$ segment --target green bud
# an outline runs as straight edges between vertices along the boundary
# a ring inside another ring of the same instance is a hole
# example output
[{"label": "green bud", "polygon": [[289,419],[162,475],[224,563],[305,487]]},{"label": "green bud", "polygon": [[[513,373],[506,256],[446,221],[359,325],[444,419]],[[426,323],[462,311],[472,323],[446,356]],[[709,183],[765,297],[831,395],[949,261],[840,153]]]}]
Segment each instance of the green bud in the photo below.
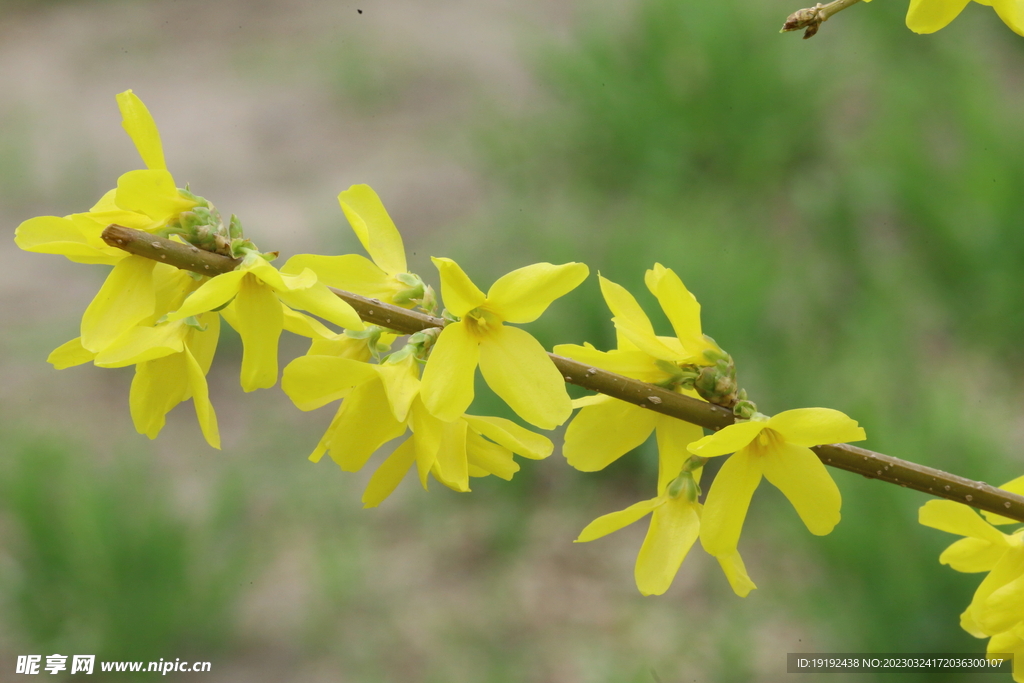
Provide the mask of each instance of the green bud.
[{"label": "green bud", "polygon": [[422,280],[415,274],[405,272],[395,275],[395,279],[408,286],[412,287],[423,284]]},{"label": "green bud", "polygon": [[668,496],[674,499],[678,499],[685,496],[688,501],[692,503],[696,502],[701,494],[701,490],[690,472],[684,471],[671,482],[667,489]]},{"label": "green bud", "polygon": [[189,200],[196,202],[199,206],[208,208],[212,205],[206,199],[191,192],[188,183],[184,189],[178,187],[178,191],[181,196]]},{"label": "green bud", "polygon": [[196,317],[197,316],[189,316],[184,319],[184,323],[188,326],[199,331],[205,331],[208,329],[208,325],[201,325]]},{"label": "green bud", "polygon": [[452,314],[445,308],[442,312],[442,317],[446,322],[451,323],[460,322],[461,318]]},{"label": "green bud", "polygon": [[[244,238],[233,238],[229,243],[225,243],[228,252],[232,258],[240,258],[250,252],[258,254],[269,262],[274,258],[267,258],[267,254],[262,254],[251,241]],[[219,235],[218,238],[223,239]]]},{"label": "green bud", "polygon": [[239,218],[234,214],[232,214],[229,221],[228,231],[231,238],[240,238],[244,236],[242,226]]},{"label": "green bud", "polygon": [[731,408],[735,403],[737,399],[736,393],[738,389],[735,377],[735,367],[730,363],[720,360],[713,366],[707,366],[701,369],[700,373],[694,383],[694,387],[700,396],[709,402]]},{"label": "green bud", "polygon": [[438,301],[434,290],[431,286],[427,285],[424,288],[424,292],[418,305],[430,315],[436,315]]},{"label": "green bud", "polygon": [[757,411],[756,404],[750,400],[742,399],[737,401],[733,408],[733,414],[742,419],[750,419]]}]

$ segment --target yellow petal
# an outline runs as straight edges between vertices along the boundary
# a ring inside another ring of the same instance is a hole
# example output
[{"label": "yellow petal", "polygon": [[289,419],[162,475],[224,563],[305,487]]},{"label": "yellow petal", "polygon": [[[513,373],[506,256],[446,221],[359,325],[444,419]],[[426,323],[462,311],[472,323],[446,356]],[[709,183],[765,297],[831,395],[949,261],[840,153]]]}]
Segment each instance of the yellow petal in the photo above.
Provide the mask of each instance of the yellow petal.
[{"label": "yellow petal", "polygon": [[689,453],[707,458],[737,452],[751,443],[765,427],[767,423],[758,421],[748,421],[727,426],[715,433],[702,438],[688,447]]},{"label": "yellow petal", "polygon": [[338,195],[340,205],[354,231],[366,250],[377,265],[390,275],[407,272],[406,259],[402,240],[400,234],[375,191],[366,184],[352,186]]},{"label": "yellow petal", "polygon": [[960,621],[960,625],[962,629],[971,635],[977,638],[982,638],[986,636],[986,634],[982,632],[976,623],[973,616],[973,603],[961,614]]},{"label": "yellow petal", "polygon": [[430,413],[445,421],[451,421],[460,417],[472,402],[474,395],[473,380],[479,357],[479,343],[468,330],[465,323],[459,322],[445,326],[434,345],[422,374],[420,394],[424,405]]},{"label": "yellow petal", "polygon": [[204,283],[188,297],[177,311],[170,313],[167,317],[169,321],[179,320],[221,307],[238,294],[242,281],[247,275],[245,271],[236,270],[216,276]]},{"label": "yellow petal", "polygon": [[[648,317],[633,296],[622,286],[599,275],[599,280],[601,291],[607,305],[613,316],[626,322],[639,333],[653,337],[655,333],[652,325]],[[634,344],[617,330],[618,342],[618,348],[624,350],[637,348]]]},{"label": "yellow petal", "polygon": [[716,557],[731,587],[737,596],[746,597],[752,589],[756,589],[756,586],[750,578],[738,550],[726,555]]},{"label": "yellow petal", "polygon": [[153,272],[153,279],[155,295],[154,315],[143,324],[149,326],[157,324],[158,319],[162,322],[163,317],[170,312],[180,308],[187,296],[198,289],[201,283],[191,277],[191,273],[163,263],[157,262]]},{"label": "yellow petal", "polygon": [[604,515],[594,520],[583,529],[575,542],[588,542],[609,534],[637,521],[651,512],[656,508],[664,503],[665,499],[655,498],[636,503],[623,510]]},{"label": "yellow petal", "polygon": [[990,572],[1009,547],[1004,544],[995,544],[985,540],[967,537],[955,542],[943,551],[939,558],[939,563],[948,565],[956,571],[964,573]]},{"label": "yellow petal", "polygon": [[348,395],[352,389],[366,382],[377,379],[377,374],[370,364],[349,359],[336,357],[307,355],[294,359],[285,367],[282,378],[282,389],[300,410],[307,411],[316,409]]},{"label": "yellow petal", "polygon": [[308,289],[317,283],[317,278],[314,271],[306,269],[296,274],[287,274],[280,271],[263,258],[254,258],[243,262],[239,269],[249,273],[279,293],[294,292]]},{"label": "yellow petal", "polygon": [[572,400],[572,405],[574,410],[581,409],[586,407],[608,403],[617,399],[601,394],[595,394]]},{"label": "yellow petal", "polygon": [[657,298],[659,303],[669,320],[677,337],[689,353],[695,354],[708,347],[703,337],[700,319],[700,306],[693,294],[689,292],[675,272],[656,263],[654,268],[646,272],[645,281],[649,289]]},{"label": "yellow petal", "polygon": [[1008,545],[1005,535],[987,523],[973,510],[965,505],[947,500],[930,500],[919,509],[919,523],[949,533],[984,540],[996,545],[1004,547]]},{"label": "yellow petal", "polygon": [[181,212],[190,210],[196,206],[195,202],[184,197],[178,192],[171,174],[165,170],[138,170],[125,173],[119,177],[115,201],[120,208],[145,214],[152,218],[157,227],[161,227],[169,221],[177,217]]},{"label": "yellow petal", "polygon": [[637,326],[632,320],[616,317],[611,320],[615,326],[618,337],[629,341],[631,345],[656,359],[671,361],[678,361],[690,358],[691,353],[683,349],[677,340],[673,339],[669,341],[664,338],[656,336]]},{"label": "yellow petal", "polygon": [[46,361],[50,363],[58,370],[82,364],[93,360],[96,354],[82,347],[80,336],[67,342],[51,352]]},{"label": "yellow petal", "polygon": [[543,429],[551,429],[565,422],[572,413],[572,405],[565,388],[564,380],[540,343],[524,330],[500,324],[480,342],[480,367],[482,375],[490,388],[500,397],[524,420]]},{"label": "yellow petal", "polygon": [[118,262],[110,273],[99,291],[87,308],[83,316],[81,326],[81,342],[83,347],[94,352],[101,351],[138,323],[152,314],[155,306],[155,293],[152,275],[156,262],[139,256],[132,255]]},{"label": "yellow petal", "polygon": [[[63,218],[52,216],[42,216],[27,220],[20,224],[15,232],[15,242],[18,247],[28,252],[62,255],[74,262],[83,263],[112,265],[128,256],[127,252],[107,246],[98,236],[104,227],[85,219]],[[86,232],[82,226],[93,228]]]},{"label": "yellow petal", "polygon": [[283,327],[283,314],[279,300],[273,290],[250,275],[242,278],[238,292],[230,307],[235,315],[235,324],[243,343],[243,355],[241,373],[241,387],[247,392],[274,386],[277,380],[278,368],[278,343]]},{"label": "yellow petal", "polygon": [[451,422],[441,423],[441,437],[440,444],[435,456],[433,471],[437,479],[447,486],[457,491],[464,492],[469,491],[469,480],[466,445],[467,431],[467,423],[461,419]]},{"label": "yellow petal", "polygon": [[381,381],[368,381],[356,387],[344,400],[335,421],[331,424],[328,446],[332,459],[345,471],[357,471],[362,468],[373,453],[385,443],[402,435],[406,430],[405,424],[396,420],[392,415]]},{"label": "yellow petal", "polygon": [[183,353],[190,392],[192,396],[194,406],[201,429],[205,439],[213,448],[220,449],[220,436],[215,412],[209,398],[208,388],[204,371],[190,351],[186,348]]},{"label": "yellow petal", "polygon": [[327,256],[302,254],[291,257],[281,269],[283,273],[296,274],[308,268],[316,274],[318,280],[326,285],[390,303],[393,303],[394,296],[408,287],[392,277],[368,259],[360,255],[354,254],[335,256]]},{"label": "yellow petal", "polygon": [[[102,233],[103,229],[112,224],[116,224],[121,226],[140,230],[150,230],[161,227],[160,223],[144,213],[126,210],[115,207],[113,210],[103,211],[96,211],[92,210],[86,213],[69,216],[74,222],[84,224],[86,220],[95,223],[100,229],[95,232],[98,238]],[[112,191],[116,194],[116,189]]]},{"label": "yellow petal", "polygon": [[89,213],[97,212],[120,211],[122,210],[116,205],[116,187],[104,193],[94,206],[90,208]]},{"label": "yellow petal", "polygon": [[782,491],[812,534],[826,536],[840,520],[841,496],[839,490],[823,464],[812,451],[805,447],[787,443],[774,445],[768,453],[761,455],[763,473],[766,479]]},{"label": "yellow petal", "polygon": [[447,309],[455,316],[462,317],[485,302],[486,296],[469,278],[457,263],[447,258],[431,257],[440,274],[442,299]]},{"label": "yellow petal", "polygon": [[926,34],[935,32],[943,28],[959,15],[968,3],[968,0],[911,0],[906,20],[906,24],[909,29],[920,34]]},{"label": "yellow petal", "polygon": [[[314,339],[337,339],[340,335],[334,332],[318,320],[310,316],[298,312],[282,304],[283,322],[285,330],[294,334]],[[308,354],[312,355],[329,355],[327,354]]]},{"label": "yellow petal", "polygon": [[623,455],[638,447],[648,439],[658,420],[658,414],[623,401],[613,399],[609,401],[583,408],[568,425],[564,438],[563,453],[571,466],[581,471],[590,472],[603,469]]},{"label": "yellow petal", "polygon": [[434,465],[442,437],[443,422],[429,413],[422,402],[421,397],[417,397],[414,401],[409,414],[409,426],[415,435],[416,461],[419,479],[424,489],[428,489],[428,476]]},{"label": "yellow petal", "polygon": [[589,268],[583,263],[570,263],[557,266],[549,263],[538,263],[515,270],[499,278],[492,286],[487,295],[487,308],[509,322],[526,323],[536,320],[554,300],[570,292],[585,280],[589,273]]},{"label": "yellow petal", "polygon": [[163,428],[167,413],[187,396],[190,390],[184,353],[169,356],[138,364],[131,386],[129,398],[130,411],[135,427],[139,433],[154,439]]},{"label": "yellow petal", "polygon": [[972,600],[976,622],[984,633],[991,635],[1007,631],[1024,621],[1024,547],[1018,547],[1006,553],[981,583]]},{"label": "yellow petal", "polygon": [[667,591],[687,554],[699,535],[700,523],[695,507],[685,499],[668,499],[664,504],[654,510],[650,526],[638,556],[635,568],[635,579],[637,587],[643,595],[661,595]]},{"label": "yellow petal", "polygon": [[365,327],[357,312],[348,303],[331,292],[321,283],[316,283],[307,289],[292,291],[277,291],[278,298],[289,306],[307,311],[339,326],[356,331],[364,331]]},{"label": "yellow petal", "polygon": [[993,0],[991,3],[997,14],[1009,28],[1019,35],[1024,36],[1024,4],[1019,0]]},{"label": "yellow petal", "polygon": [[403,422],[405,421],[413,401],[419,393],[420,387],[418,362],[414,355],[410,354],[398,363],[385,362],[371,367],[377,371],[383,383],[393,413],[396,419]]},{"label": "yellow petal", "polygon": [[209,373],[218,343],[220,330],[220,313],[210,312],[197,316],[198,322],[206,331],[190,329],[185,341],[186,346],[194,357],[205,375]]},{"label": "yellow petal", "polygon": [[774,416],[768,422],[768,426],[783,435],[786,442],[807,447],[825,444],[853,442],[866,439],[866,434],[857,422],[839,411],[825,408],[805,408],[785,411]]},{"label": "yellow petal", "polygon": [[173,322],[150,327],[134,327],[96,355],[95,364],[100,367],[116,368],[139,363],[184,351],[184,341],[189,329],[183,322]]},{"label": "yellow petal", "polygon": [[553,453],[553,443],[547,438],[533,432],[507,419],[489,416],[475,416],[465,415],[464,418],[473,431],[483,435],[512,452],[531,459],[544,459]]},{"label": "yellow petal", "polygon": [[371,508],[376,507],[394,491],[406,474],[416,458],[415,442],[411,438],[406,440],[390,454],[370,478],[362,497],[364,508]]},{"label": "yellow petal", "polygon": [[514,460],[512,451],[502,446],[487,440],[475,432],[469,431],[466,437],[466,450],[469,467],[469,474],[473,475],[474,469],[480,472],[474,476],[484,476],[492,474],[506,480],[511,480],[515,472],[519,471],[520,467]]},{"label": "yellow petal", "polygon": [[[656,416],[656,433],[659,455],[659,469],[658,490],[659,494],[664,494],[669,484],[680,474],[683,465],[690,456],[687,448],[690,444],[703,437],[703,429],[696,425],[663,415],[651,413]],[[696,471],[694,475],[695,480],[699,483],[700,472]]]},{"label": "yellow petal", "polygon": [[1010,631],[995,635],[990,639],[987,649],[988,656],[991,658],[1007,654],[1013,654],[1015,662],[1013,676],[1014,683],[1024,683],[1024,668],[1018,663],[1024,660],[1024,628],[1019,627]]},{"label": "yellow petal", "polygon": [[702,515],[700,536],[703,547],[710,554],[717,556],[729,556],[736,550],[742,527],[752,496],[761,479],[762,473],[760,458],[752,457],[747,450],[741,450],[726,460],[716,476],[708,493]]},{"label": "yellow petal", "polygon": [[122,115],[122,126],[131,138],[146,166],[151,169],[166,169],[162,145],[157,127],[149,111],[140,99],[130,89],[115,96]]}]

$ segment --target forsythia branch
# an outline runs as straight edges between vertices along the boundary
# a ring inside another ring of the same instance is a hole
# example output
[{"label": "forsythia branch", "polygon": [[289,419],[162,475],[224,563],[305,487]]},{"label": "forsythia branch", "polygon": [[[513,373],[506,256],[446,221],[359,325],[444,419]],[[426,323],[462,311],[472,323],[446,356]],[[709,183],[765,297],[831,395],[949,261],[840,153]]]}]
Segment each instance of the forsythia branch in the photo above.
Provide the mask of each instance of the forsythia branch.
[{"label": "forsythia branch", "polygon": [[[1024,498],[982,482],[974,481],[921,465],[847,444],[831,444],[811,448],[824,464],[933,495],[1024,522]],[[728,409],[556,355],[549,354],[565,381],[621,400],[713,430],[718,430],[735,422],[736,418]],[[201,250],[190,245],[156,236],[142,231],[111,224],[101,235],[108,245],[202,275],[211,275],[233,271],[238,264],[238,260]],[[333,292],[352,306],[364,321],[407,334],[445,325],[442,319],[332,288]]]},{"label": "forsythia branch", "polygon": [[819,3],[812,7],[799,10],[791,14],[787,19],[780,32],[785,32],[806,29],[803,38],[807,39],[815,35],[823,22],[838,12],[855,4],[861,0],[835,0],[825,5]]}]

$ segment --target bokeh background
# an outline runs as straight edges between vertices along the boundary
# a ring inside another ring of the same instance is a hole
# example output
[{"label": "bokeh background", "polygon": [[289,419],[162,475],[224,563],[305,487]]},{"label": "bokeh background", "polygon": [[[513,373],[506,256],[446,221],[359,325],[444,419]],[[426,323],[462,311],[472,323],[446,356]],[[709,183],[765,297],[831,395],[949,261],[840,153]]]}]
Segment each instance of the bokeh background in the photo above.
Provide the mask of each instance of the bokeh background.
[{"label": "bokeh background", "polygon": [[[641,277],[656,260],[676,270],[703,304],[704,329],[736,357],[741,381],[766,413],[816,404],[846,411],[868,429],[867,447],[999,485],[1023,473],[1021,404],[1024,268],[1024,42],[979,4],[934,36],[915,36],[902,25],[906,2],[882,0],[843,11],[808,42],[776,30],[800,2],[499,0],[6,0],[0,21],[0,208],[8,235],[0,247],[0,681],[13,680],[17,654],[94,653],[101,659],[208,659],[213,673],[177,677],[215,681],[577,682],[784,681],[786,652],[982,652],[985,644],[958,629],[958,618],[980,578],[941,568],[936,556],[953,538],[915,523],[924,495],[836,471],[845,519],[830,537],[811,537],[778,491],[762,486],[755,498],[740,547],[759,589],[743,600],[732,595],[715,562],[696,548],[665,597],[642,598],[631,573],[645,522],[584,546],[570,542],[589,520],[653,495],[656,455],[649,443],[597,475],[573,472],[560,456],[526,464],[513,482],[478,480],[471,495],[406,483],[379,510],[362,511],[358,499],[368,476],[306,461],[332,412],[299,413],[277,388],[244,395],[238,387],[239,341],[226,332],[209,382],[225,442],[219,453],[202,442],[190,403],[177,407],[156,442],[135,434],[126,405],[132,370],[50,369],[49,350],[77,335],[78,319],[106,270],[16,250],[11,237],[22,219],[82,211],[140,161],[122,129],[113,95],[130,87],[146,101],[161,129],[170,169],[178,180],[240,218],[257,244],[289,254],[359,252],[334,196],[352,183],[367,182],[379,192],[405,237],[413,268],[436,283],[429,255],[455,257],[483,287],[507,270],[537,261],[581,261],[631,289],[655,313]],[[545,343],[613,344],[612,327],[593,278],[529,328]],[[965,681],[970,677],[899,675],[892,680]],[[304,352],[301,341],[285,339],[284,358]],[[477,409],[500,413],[502,407],[483,394]]]}]

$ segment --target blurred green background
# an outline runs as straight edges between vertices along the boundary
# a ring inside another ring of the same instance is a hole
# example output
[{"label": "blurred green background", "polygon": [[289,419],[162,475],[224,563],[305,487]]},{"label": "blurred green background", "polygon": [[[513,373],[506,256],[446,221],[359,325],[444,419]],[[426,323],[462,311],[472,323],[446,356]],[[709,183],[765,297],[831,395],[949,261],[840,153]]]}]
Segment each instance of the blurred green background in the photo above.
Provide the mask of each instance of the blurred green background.
[{"label": "blurred green background", "polygon": [[[737,361],[741,381],[765,412],[818,404],[846,411],[867,429],[870,448],[998,485],[1023,473],[1021,399],[1024,269],[1023,43],[989,9],[973,3],[951,26],[929,37],[904,28],[905,3],[881,0],[838,14],[810,42],[775,31],[797,4],[642,0],[619,3],[382,0],[226,2],[20,0],[0,20],[0,206],[10,229],[31,216],[81,211],[139,161],[121,129],[113,94],[132,86],[160,125],[174,177],[241,218],[257,243],[284,253],[359,251],[333,197],[352,183],[368,182],[379,192],[405,236],[413,268],[436,282],[428,256],[453,256],[483,286],[510,269],[536,261],[582,261],[633,291],[665,332],[668,328],[641,280],[654,261],[675,269],[702,303],[704,327]],[[645,523],[585,546],[570,543],[589,520],[653,495],[655,455],[650,443],[599,474],[576,474],[558,456],[526,464],[513,482],[478,481],[468,496],[406,484],[378,510],[361,511],[358,496],[368,477],[306,462],[331,412],[298,413],[277,389],[243,396],[237,386],[240,343],[227,333],[209,380],[226,447],[215,453],[202,442],[190,405],[178,407],[154,443],[134,434],[126,406],[131,370],[49,369],[46,354],[77,333],[78,317],[104,275],[102,269],[20,252],[7,239],[0,282],[0,372],[0,681],[13,680],[17,654],[94,653],[100,658],[212,660],[209,680],[639,682],[785,680],[786,652],[982,652],[985,646],[959,629],[958,617],[980,579],[939,566],[937,555],[953,538],[915,523],[924,495],[837,472],[845,519],[828,538],[811,537],[777,490],[759,489],[740,546],[758,588],[746,600],[733,597],[715,563],[696,548],[665,597],[642,598],[631,571]],[[612,327],[593,278],[529,328],[545,343],[613,344]],[[893,680],[966,681],[967,675],[898,675]],[[285,357],[304,352],[301,342],[285,340]],[[477,409],[502,411],[484,394]]]}]

